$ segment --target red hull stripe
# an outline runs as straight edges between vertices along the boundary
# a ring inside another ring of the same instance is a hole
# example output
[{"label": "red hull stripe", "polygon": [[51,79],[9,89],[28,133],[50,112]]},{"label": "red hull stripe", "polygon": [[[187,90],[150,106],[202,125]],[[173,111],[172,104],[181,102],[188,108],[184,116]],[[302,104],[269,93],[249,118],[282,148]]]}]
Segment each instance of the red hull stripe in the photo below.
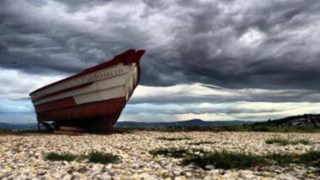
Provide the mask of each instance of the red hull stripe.
[{"label": "red hull stripe", "polygon": [[66,98],[58,100],[43,104],[37,105],[35,107],[35,111],[38,112],[36,113],[49,111],[57,109],[66,108],[70,107],[75,106],[77,105],[73,97],[68,97],[70,98]]},{"label": "red hull stripe", "polygon": [[80,122],[94,123],[95,120],[102,120],[111,125],[116,122],[118,117],[125,106],[126,102],[125,98],[117,98],[104,101],[95,102],[84,104],[79,105],[68,108],[58,109],[46,112],[41,112],[37,113],[38,120],[43,121],[72,121],[81,124]]},{"label": "red hull stripe", "polygon": [[127,51],[114,57],[112,60],[98,65],[87,69],[80,73],[75,75],[48,85],[34,91],[29,94],[31,95],[37,92],[46,88],[51,87],[59,83],[64,82],[89,73],[105,68],[110,67],[117,64],[122,63],[126,63],[131,57],[131,55],[136,62],[140,61],[138,60],[140,59],[136,59],[137,57],[141,58],[141,57],[145,51],[144,50],[140,50],[135,53],[135,49],[131,49]]},{"label": "red hull stripe", "polygon": [[67,91],[72,91],[74,90],[83,88],[89,86],[95,82],[90,82],[88,83],[87,83],[80,85],[68,88],[61,90],[48,94],[44,96],[41,96],[33,100],[32,102],[34,102],[38,100],[54,96],[64,93],[69,92]]}]

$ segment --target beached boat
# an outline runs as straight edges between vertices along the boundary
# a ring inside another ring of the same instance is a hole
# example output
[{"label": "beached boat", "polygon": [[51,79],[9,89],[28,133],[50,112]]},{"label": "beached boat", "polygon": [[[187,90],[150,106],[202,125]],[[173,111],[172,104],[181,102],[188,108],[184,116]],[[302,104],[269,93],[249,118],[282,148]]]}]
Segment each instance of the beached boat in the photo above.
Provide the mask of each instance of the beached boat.
[{"label": "beached boat", "polygon": [[37,115],[37,119],[39,123],[50,129],[50,122],[53,122],[53,129],[58,130],[64,128],[78,128],[83,130],[96,131],[102,131],[108,129],[114,125],[139,82],[140,76],[140,70],[139,61],[145,51],[141,50],[136,51],[132,49],[116,56],[111,60],[85,70],[78,74],[48,85],[34,91],[30,95]]}]

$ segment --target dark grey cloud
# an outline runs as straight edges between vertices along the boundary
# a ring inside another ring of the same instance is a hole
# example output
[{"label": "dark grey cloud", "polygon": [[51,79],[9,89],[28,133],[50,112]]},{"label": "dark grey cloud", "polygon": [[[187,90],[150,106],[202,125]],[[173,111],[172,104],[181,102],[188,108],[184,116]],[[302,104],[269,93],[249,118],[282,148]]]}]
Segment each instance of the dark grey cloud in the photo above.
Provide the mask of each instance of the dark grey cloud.
[{"label": "dark grey cloud", "polygon": [[[173,77],[176,71],[183,73],[183,78],[176,78],[175,82],[158,79],[162,84],[185,82],[201,82],[233,88],[270,88],[275,89],[287,88],[310,89],[319,89],[318,83],[315,83],[320,74],[319,53],[317,48],[319,41],[313,38],[319,38],[319,34],[317,29],[319,25],[319,2],[313,1],[270,1],[262,2],[248,1],[234,10],[231,9],[237,1],[225,3],[225,8],[217,8],[220,4],[197,6],[194,12],[183,14],[188,17],[179,18],[186,20],[179,28],[174,29],[174,40],[170,41],[171,53],[169,57],[164,56],[160,57],[159,68],[153,73],[156,74]],[[252,29],[264,36],[258,44],[253,46],[248,46],[238,42],[242,37]],[[151,77],[146,83],[152,85]],[[144,77],[149,77],[147,72]]]},{"label": "dark grey cloud", "polygon": [[0,6],[0,67],[17,69],[32,73],[38,73],[45,74],[50,73],[69,74],[78,72],[87,67],[103,61],[118,53],[130,48],[142,48],[148,50],[142,62],[142,84],[152,86],[166,86],[184,83],[192,83],[197,82],[217,85],[223,87],[239,89],[248,88],[281,89],[305,89],[316,93],[320,88],[318,78],[320,74],[320,53],[318,48],[320,44],[320,35],[319,31],[320,21],[320,2],[315,0],[239,1],[235,0],[215,1],[187,1],[183,0],[169,1],[137,0],[129,2],[125,1],[97,0],[91,1],[79,0],[49,0],[45,1],[35,0],[18,1],[2,0]]},{"label": "dark grey cloud", "polygon": [[[18,2],[6,1],[2,1],[1,6],[5,8],[0,11],[0,16],[1,20],[0,27],[1,34],[0,39],[0,66],[7,68],[17,68],[32,73],[46,73],[50,72],[67,73],[76,73],[87,67],[95,64],[113,56],[118,53],[132,47],[135,41],[139,36],[133,32],[128,32],[125,36],[120,36],[126,27],[113,27],[114,34],[109,34],[102,29],[100,35],[92,32],[93,27],[90,27],[86,24],[81,24],[82,22],[72,24],[74,19],[62,19],[56,18],[54,12],[46,12],[46,8],[52,7],[52,9],[57,8],[67,8],[68,10],[62,11],[58,15],[65,17],[77,12],[70,12],[68,8],[78,8],[83,9],[79,0],[79,5],[72,6],[72,2],[66,1],[65,4],[53,1],[42,2],[34,1],[22,1]],[[31,14],[33,10],[38,10],[34,12],[34,19],[30,19]],[[117,17],[116,13],[112,17],[108,17],[111,21]],[[132,36],[130,40],[126,41],[126,36]],[[24,13],[23,9],[34,8],[25,11]],[[104,37],[100,36],[105,33]]]},{"label": "dark grey cloud", "polygon": [[[158,104],[165,104],[169,103],[176,104],[181,104],[179,105],[194,103],[228,103],[244,101],[251,102],[268,102],[273,103],[290,102],[294,103],[301,102],[311,102],[316,103],[320,101],[320,96],[319,91],[309,90],[276,90],[254,89],[229,89],[216,87],[212,87],[209,85],[199,85],[196,84],[192,85],[182,85],[167,87],[156,88],[150,87],[139,87],[137,91],[140,91],[134,95],[128,104],[139,104],[143,103]],[[142,94],[139,92],[145,92]]]}]

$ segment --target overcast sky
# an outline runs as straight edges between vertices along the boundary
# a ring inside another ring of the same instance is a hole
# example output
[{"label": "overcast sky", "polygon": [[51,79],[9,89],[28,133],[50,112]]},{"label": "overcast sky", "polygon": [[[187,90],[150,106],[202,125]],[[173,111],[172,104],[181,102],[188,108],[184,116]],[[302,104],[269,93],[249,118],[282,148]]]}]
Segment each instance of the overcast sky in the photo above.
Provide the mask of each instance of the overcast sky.
[{"label": "overcast sky", "polygon": [[319,113],[320,105],[320,82],[320,1],[316,0],[183,0],[129,0],[0,0],[0,122],[33,122],[35,118],[33,107],[28,96],[29,92],[47,84],[79,72],[84,69],[110,59],[115,55],[128,49],[145,49],[146,53],[141,62],[142,68],[141,82],[119,120],[148,121],[168,121],[198,118],[205,120],[265,120],[306,113]]}]

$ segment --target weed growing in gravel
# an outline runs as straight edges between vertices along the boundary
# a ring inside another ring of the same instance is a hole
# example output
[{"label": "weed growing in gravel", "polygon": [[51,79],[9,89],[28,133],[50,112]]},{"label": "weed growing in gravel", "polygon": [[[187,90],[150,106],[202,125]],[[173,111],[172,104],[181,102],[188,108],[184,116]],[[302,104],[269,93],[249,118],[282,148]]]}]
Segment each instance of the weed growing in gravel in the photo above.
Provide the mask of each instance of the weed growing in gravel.
[{"label": "weed growing in gravel", "polygon": [[289,164],[295,163],[296,164],[302,164],[311,166],[320,167],[320,151],[312,151],[302,154],[272,154],[265,156],[265,158],[270,160],[273,164],[281,166],[285,166]]},{"label": "weed growing in gravel", "polygon": [[229,169],[234,168],[240,168],[238,169],[260,166],[267,166],[274,165],[283,166],[287,166],[290,164],[301,164],[309,166],[320,167],[320,151],[313,151],[303,154],[280,154],[276,153],[263,156],[254,155],[252,154],[232,152],[223,151],[221,152],[207,152],[200,155],[191,154],[190,156],[186,157],[182,160],[182,165],[194,164],[200,167],[205,169],[207,165],[211,165],[217,168]]},{"label": "weed growing in gravel", "polygon": [[272,153],[274,154],[269,154],[263,157],[269,161],[269,164],[272,164],[281,166],[285,166],[292,163],[297,163],[298,161],[298,156],[294,154],[286,154]]},{"label": "weed growing in gravel", "polygon": [[305,140],[301,139],[294,142],[295,143],[299,144],[308,145],[312,143],[308,140]]},{"label": "weed growing in gravel", "polygon": [[313,166],[318,167],[320,168],[320,151],[310,151],[310,152],[300,155],[299,160],[301,163]]},{"label": "weed growing in gravel", "polygon": [[169,157],[180,158],[191,154],[191,152],[189,150],[181,148],[162,148],[158,149],[150,151],[148,152],[154,156],[159,155],[167,156]]},{"label": "weed growing in gravel", "polygon": [[96,152],[92,152],[87,156],[89,161],[89,162],[96,163],[98,163],[105,164],[118,162],[120,160],[119,156],[108,153]]},{"label": "weed growing in gravel", "polygon": [[179,137],[173,138],[175,137],[172,138],[164,137],[160,137],[156,139],[160,140],[173,141],[186,140],[190,140],[193,138],[187,137]]},{"label": "weed growing in gravel", "polygon": [[272,138],[274,139],[269,139],[264,142],[267,144],[275,144],[284,146],[289,145],[294,145],[301,144],[306,145],[310,144],[310,141],[301,139],[299,140],[295,140],[291,141],[286,139],[278,138]]},{"label": "weed growing in gravel", "polygon": [[241,169],[260,166],[269,166],[273,165],[282,166],[287,166],[290,164],[301,164],[309,166],[320,167],[320,151],[313,151],[303,154],[283,154],[275,153],[262,156],[252,154],[248,153],[223,151],[208,152],[202,149],[196,149],[174,148],[162,148],[154,150],[148,152],[155,156],[160,155],[170,157],[178,158],[182,158],[181,165],[194,164],[204,169],[209,165],[216,168],[229,169],[235,169],[233,168]]},{"label": "weed growing in gravel", "polygon": [[7,129],[0,129],[0,136],[3,135],[11,135],[15,133],[11,130]]},{"label": "weed growing in gravel", "polygon": [[61,153],[51,152],[46,155],[45,159],[52,161],[75,161],[75,160],[80,162],[86,159],[88,159],[88,161],[94,163],[98,163],[105,164],[118,162],[120,159],[118,156],[107,153],[105,153],[94,151],[95,152],[91,152],[87,155],[84,154],[80,155],[76,155],[68,153]]},{"label": "weed growing in gravel", "polygon": [[192,142],[187,144],[192,145],[197,145],[210,144],[214,144],[217,142],[207,141],[201,141],[199,142]]},{"label": "weed growing in gravel", "polygon": [[209,152],[202,155],[193,155],[189,157],[182,160],[182,165],[194,164],[204,169],[205,169],[207,165],[211,165],[217,168],[229,169],[234,168],[246,168],[265,164],[266,163],[265,159],[256,156],[251,154],[239,153],[230,152],[224,151],[220,152],[216,151],[218,152]]},{"label": "weed growing in gravel", "polygon": [[46,159],[52,161],[74,161],[77,157],[78,156],[68,153],[61,153],[61,154],[53,152],[51,152],[46,155]]},{"label": "weed growing in gravel", "polygon": [[154,156],[161,155],[169,157],[179,158],[191,156],[195,154],[202,154],[207,152],[202,149],[194,148],[190,149],[180,148],[161,148],[157,149],[149,151],[150,154]]}]

